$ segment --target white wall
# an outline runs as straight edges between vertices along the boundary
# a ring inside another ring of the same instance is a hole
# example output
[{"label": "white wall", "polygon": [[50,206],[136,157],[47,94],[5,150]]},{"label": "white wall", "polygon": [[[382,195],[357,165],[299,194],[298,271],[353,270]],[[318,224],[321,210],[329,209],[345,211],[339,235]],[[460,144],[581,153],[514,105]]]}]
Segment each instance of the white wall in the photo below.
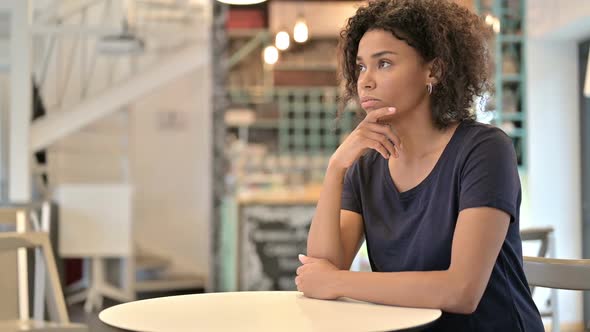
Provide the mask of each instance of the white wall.
[{"label": "white wall", "polygon": [[[212,123],[210,99],[210,82],[208,66],[202,70],[189,73],[184,77],[132,105],[131,110],[131,170],[132,182],[135,187],[134,206],[135,234],[136,242],[139,246],[171,258],[178,270],[190,271],[208,276],[209,270],[209,225],[211,213],[211,197]],[[175,113],[178,121],[171,121],[167,125],[162,123],[162,117],[166,114]]]},{"label": "white wall", "polygon": [[[526,99],[527,103],[528,147],[528,188],[530,203],[530,223],[534,226],[552,225],[555,229],[556,247],[556,256],[560,258],[581,258],[581,189],[579,111],[578,61],[577,40],[583,36],[590,37],[590,28],[586,34],[581,30],[590,20],[590,2],[583,0],[560,1],[552,0],[527,0],[527,24],[528,36],[525,54],[527,77]],[[563,323],[576,323],[582,321],[582,296],[580,292],[559,291],[560,316]]]},{"label": "white wall", "polygon": [[[530,205],[530,220],[533,226],[552,225],[555,229],[556,256],[560,258],[579,258],[581,254],[581,203],[580,146],[577,75],[577,48],[575,42],[558,42],[528,41],[527,64],[528,142],[529,174],[528,178]],[[560,314],[564,322],[581,320],[581,293],[560,291]]]},{"label": "white wall", "polygon": [[575,40],[590,36],[590,1],[584,0],[527,0],[527,32],[529,37],[546,39]]}]

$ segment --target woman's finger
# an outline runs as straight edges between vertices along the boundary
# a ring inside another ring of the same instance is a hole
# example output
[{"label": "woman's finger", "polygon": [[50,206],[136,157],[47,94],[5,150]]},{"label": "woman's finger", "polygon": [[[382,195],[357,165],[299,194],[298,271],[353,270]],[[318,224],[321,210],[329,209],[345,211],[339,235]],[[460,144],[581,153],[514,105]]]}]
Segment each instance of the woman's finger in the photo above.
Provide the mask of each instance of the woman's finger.
[{"label": "woman's finger", "polygon": [[373,140],[369,138],[363,137],[362,139],[362,143],[364,147],[373,149],[380,153],[385,159],[389,159],[390,155],[388,151],[379,141]]},{"label": "woman's finger", "polygon": [[369,112],[363,121],[369,123],[373,123],[377,122],[380,118],[394,114],[395,114],[397,108],[393,107],[385,107]]},{"label": "woman's finger", "polygon": [[399,148],[401,145],[401,141],[398,136],[394,134],[390,126],[388,125],[381,124],[375,123],[364,123],[361,128],[365,128],[372,131],[379,133],[386,136]]},{"label": "woman's finger", "polygon": [[370,139],[374,141],[377,141],[387,149],[389,155],[395,155],[395,151],[394,144],[390,141],[388,137],[382,134],[375,132],[367,130],[361,132],[361,135],[366,138]]}]

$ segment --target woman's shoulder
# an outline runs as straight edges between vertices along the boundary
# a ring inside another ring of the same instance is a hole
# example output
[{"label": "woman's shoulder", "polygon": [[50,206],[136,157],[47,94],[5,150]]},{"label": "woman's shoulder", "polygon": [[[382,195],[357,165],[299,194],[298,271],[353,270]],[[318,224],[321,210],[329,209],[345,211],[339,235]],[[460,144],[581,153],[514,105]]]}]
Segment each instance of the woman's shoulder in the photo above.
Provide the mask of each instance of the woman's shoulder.
[{"label": "woman's shoulder", "polygon": [[502,166],[511,168],[517,164],[517,158],[512,138],[506,134],[503,130],[495,126],[475,121],[470,121],[463,124],[463,133],[460,142],[460,147],[457,151],[457,158],[458,165],[464,166],[468,164],[474,165],[478,165],[485,168]]},{"label": "woman's shoulder", "polygon": [[475,121],[465,121],[462,125],[463,133],[461,141],[464,148],[463,150],[471,150],[477,148],[500,149],[513,148],[512,138],[506,134],[502,129],[492,125]]}]

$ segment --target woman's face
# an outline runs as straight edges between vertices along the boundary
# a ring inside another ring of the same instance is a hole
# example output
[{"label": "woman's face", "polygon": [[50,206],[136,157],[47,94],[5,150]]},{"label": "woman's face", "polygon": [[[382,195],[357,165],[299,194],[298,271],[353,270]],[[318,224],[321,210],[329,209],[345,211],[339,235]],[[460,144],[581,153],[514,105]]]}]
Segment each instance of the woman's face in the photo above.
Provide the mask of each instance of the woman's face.
[{"label": "woman's face", "polygon": [[396,107],[397,111],[392,117],[397,117],[413,109],[428,97],[427,83],[431,82],[429,66],[425,63],[415,49],[410,46],[404,41],[397,39],[392,33],[382,30],[371,30],[366,32],[360,41],[357,56],[358,76],[357,91],[361,107],[367,112],[384,107]]}]

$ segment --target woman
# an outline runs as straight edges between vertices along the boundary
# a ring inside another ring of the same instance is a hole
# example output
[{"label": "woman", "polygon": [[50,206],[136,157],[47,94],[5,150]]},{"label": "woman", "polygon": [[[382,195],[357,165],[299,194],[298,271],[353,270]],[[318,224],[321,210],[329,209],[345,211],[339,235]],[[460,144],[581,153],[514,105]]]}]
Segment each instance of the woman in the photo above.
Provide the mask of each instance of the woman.
[{"label": "woman", "polygon": [[[378,0],[358,9],[342,33],[342,70],[346,88],[345,101],[355,98],[366,112],[365,118],[331,156],[317,208],[308,236],[307,256],[300,255],[301,266],[297,270],[296,285],[306,296],[319,299],[349,298],[390,305],[441,309],[444,315],[430,327],[430,331],[544,331],[540,315],[532,299],[523,270],[519,222],[521,195],[516,158],[511,139],[499,129],[476,122],[470,109],[475,96],[481,96],[488,86],[488,56],[485,27],[477,16],[455,4],[440,0]],[[373,272],[352,272],[348,270],[364,238]]]}]

